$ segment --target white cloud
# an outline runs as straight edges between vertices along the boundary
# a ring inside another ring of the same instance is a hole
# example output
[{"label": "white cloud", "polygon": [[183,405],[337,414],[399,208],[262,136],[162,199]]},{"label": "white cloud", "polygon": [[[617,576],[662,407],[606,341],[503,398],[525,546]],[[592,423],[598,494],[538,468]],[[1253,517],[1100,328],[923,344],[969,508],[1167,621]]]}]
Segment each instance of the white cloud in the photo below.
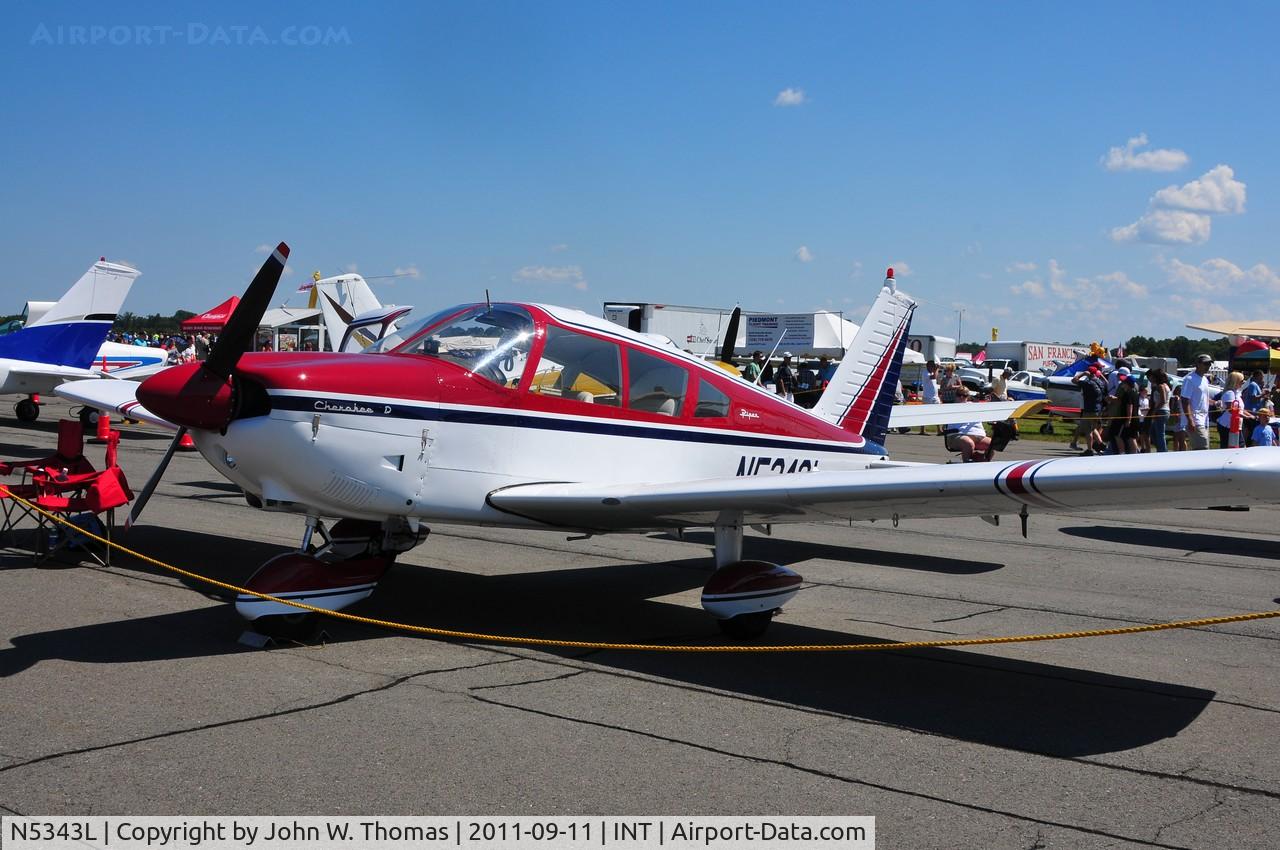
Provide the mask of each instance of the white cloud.
[{"label": "white cloud", "polygon": [[809,263],[814,259],[813,254],[807,246],[802,245],[793,253],[796,260],[802,263]]},{"label": "white cloud", "polygon": [[1117,271],[1108,274],[1100,275],[1095,278],[1100,283],[1109,284],[1112,292],[1121,294],[1131,299],[1135,298],[1139,299],[1148,297],[1149,291],[1148,287],[1131,279],[1123,271]]},{"label": "white cloud", "polygon": [[347,273],[358,273],[358,265],[355,263],[349,263],[344,266],[344,271]]},{"label": "white cloud", "polygon": [[807,101],[807,97],[802,89],[788,87],[777,94],[773,103],[774,107],[790,107],[802,105]]},{"label": "white cloud", "polygon": [[1129,242],[1138,241],[1157,244],[1202,244],[1209,239],[1211,232],[1211,221],[1209,215],[1181,210],[1150,209],[1133,224],[1111,229],[1111,239],[1116,242]]},{"label": "white cloud", "polygon": [[585,291],[589,288],[581,268],[577,266],[525,266],[513,273],[512,280],[518,282],[562,283],[571,285],[575,290]]},{"label": "white cloud", "polygon": [[260,254],[270,254],[274,250],[274,246],[263,243],[255,247],[254,252]]},{"label": "white cloud", "polygon": [[412,279],[417,279],[421,277],[421,272],[415,263],[412,263],[407,266],[402,267],[398,266],[393,270],[393,275],[408,277]]},{"label": "white cloud", "polygon": [[863,263],[860,261],[853,261],[850,271],[850,277],[856,278],[860,276],[863,268]]},{"label": "white cloud", "polygon": [[1045,293],[1044,285],[1040,281],[1029,279],[1020,284],[1014,285],[1009,288],[1012,293],[1016,295],[1026,295],[1038,298],[1044,297]]},{"label": "white cloud", "polygon": [[1175,171],[1188,164],[1189,158],[1185,151],[1174,149],[1160,149],[1138,152],[1137,148],[1148,145],[1148,137],[1144,133],[1128,139],[1124,147],[1112,147],[1101,161],[1108,171],[1144,170],[1160,172]]},{"label": "white cloud", "polygon": [[909,264],[904,261],[897,261],[890,264],[889,268],[894,269],[895,278],[905,278],[912,275],[913,271]]},{"label": "white cloud", "polygon": [[1038,267],[1036,263],[1032,262],[1014,262],[1005,267],[1006,272],[1013,273],[1025,273],[1035,271]]},{"label": "white cloud", "polygon": [[1193,212],[1224,214],[1239,214],[1245,212],[1246,184],[1234,179],[1234,171],[1228,166],[1220,164],[1197,179],[1188,182],[1179,187],[1169,186],[1157,192],[1152,201],[1153,205]]},{"label": "white cloud", "polygon": [[549,246],[549,250],[554,253],[560,253],[565,251],[569,249],[569,245],[565,243],[557,243]]},{"label": "white cloud", "polygon": [[1159,244],[1203,244],[1211,236],[1211,214],[1239,214],[1245,211],[1247,188],[1243,182],[1234,179],[1234,172],[1229,166],[1219,165],[1199,177],[1180,186],[1169,186],[1160,190],[1150,199],[1147,211],[1135,223],[1111,229],[1111,240],[1118,242],[1138,241]]},{"label": "white cloud", "polygon": [[1197,293],[1239,294],[1259,290],[1280,292],[1280,274],[1266,265],[1259,263],[1246,270],[1226,259],[1221,257],[1209,259],[1196,266],[1174,258],[1162,264],[1171,283],[1187,287]]}]

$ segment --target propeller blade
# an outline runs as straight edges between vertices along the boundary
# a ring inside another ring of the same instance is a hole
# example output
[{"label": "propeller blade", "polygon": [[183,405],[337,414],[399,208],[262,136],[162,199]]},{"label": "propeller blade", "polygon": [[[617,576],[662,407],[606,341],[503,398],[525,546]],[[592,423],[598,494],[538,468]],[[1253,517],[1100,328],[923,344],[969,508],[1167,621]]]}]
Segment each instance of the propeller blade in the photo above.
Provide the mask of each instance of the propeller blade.
[{"label": "propeller blade", "polygon": [[722,363],[732,363],[735,352],[736,343],[741,315],[741,307],[735,307],[729,321],[719,359]]},{"label": "propeller blade", "polygon": [[257,273],[228,321],[204,364],[204,368],[221,378],[228,378],[242,354],[252,346],[259,324],[268,307],[282,273],[290,251],[286,243],[281,242]]},{"label": "propeller blade", "polygon": [[187,428],[183,425],[178,431],[155,470],[147,481],[134,503],[124,525],[124,530],[128,531],[141,513],[157,486],[172,458],[177,447],[187,432]]}]

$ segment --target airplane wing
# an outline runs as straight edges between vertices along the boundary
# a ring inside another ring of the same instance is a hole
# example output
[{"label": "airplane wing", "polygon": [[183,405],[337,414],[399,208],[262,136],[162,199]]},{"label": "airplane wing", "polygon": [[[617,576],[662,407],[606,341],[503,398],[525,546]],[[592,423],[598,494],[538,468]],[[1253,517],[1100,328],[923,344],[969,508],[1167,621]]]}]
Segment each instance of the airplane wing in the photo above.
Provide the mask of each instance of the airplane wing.
[{"label": "airplane wing", "polygon": [[900,428],[954,424],[968,422],[986,422],[1020,418],[1039,411],[1047,404],[1044,400],[1000,402],[1002,401],[974,403],[968,402],[925,405],[897,405],[891,409],[889,428]]},{"label": "airplane wing", "polygon": [[136,394],[139,384],[133,381],[119,380],[94,380],[65,382],[53,390],[60,397],[101,410],[116,413],[122,417],[158,425],[171,430],[177,430],[177,426],[150,412],[137,401]]},{"label": "airplane wing", "polygon": [[740,522],[751,524],[1017,514],[1021,512],[1066,513],[1111,507],[1194,507],[1280,503],[1280,450],[1270,447],[1244,449],[945,465],[881,463],[864,470],[833,471],[650,484],[547,483],[515,485],[492,492],[487,500],[496,509],[555,526],[590,531],[616,531],[711,525],[741,515]]}]

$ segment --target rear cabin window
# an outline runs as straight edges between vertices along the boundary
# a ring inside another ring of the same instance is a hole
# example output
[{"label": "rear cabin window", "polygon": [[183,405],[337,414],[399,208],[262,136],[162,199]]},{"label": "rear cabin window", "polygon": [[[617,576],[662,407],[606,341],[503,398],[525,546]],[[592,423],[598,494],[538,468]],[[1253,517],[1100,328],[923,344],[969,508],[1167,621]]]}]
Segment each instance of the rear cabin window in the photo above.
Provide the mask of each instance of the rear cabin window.
[{"label": "rear cabin window", "polygon": [[627,349],[629,384],[628,407],[633,410],[676,417],[681,415],[687,392],[689,374],[684,367],[634,349]]},{"label": "rear cabin window", "polygon": [[547,325],[545,346],[529,387],[530,393],[582,403],[621,407],[621,379],[620,350],[617,344],[595,337],[570,331],[553,325]]},{"label": "rear cabin window", "polygon": [[729,415],[730,405],[730,400],[728,396],[705,379],[700,381],[697,401],[694,414],[695,418],[724,418]]}]

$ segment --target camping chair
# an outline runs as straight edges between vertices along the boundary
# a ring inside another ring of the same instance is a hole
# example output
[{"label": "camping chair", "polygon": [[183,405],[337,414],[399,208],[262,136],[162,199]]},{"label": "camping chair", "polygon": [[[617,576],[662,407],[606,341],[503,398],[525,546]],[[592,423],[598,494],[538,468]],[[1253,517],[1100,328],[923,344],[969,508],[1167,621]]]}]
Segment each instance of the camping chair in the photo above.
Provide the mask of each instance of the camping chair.
[{"label": "camping chair", "polygon": [[[108,439],[105,469],[80,473],[63,472],[63,468],[32,471],[31,484],[13,486],[8,489],[41,510],[34,510],[12,499],[4,500],[6,529],[10,529],[24,517],[31,517],[36,523],[36,541],[33,550],[33,560],[37,565],[63,549],[80,547],[103,566],[110,566],[110,546],[101,553],[89,545],[88,539],[62,523],[50,518],[47,514],[60,516],[74,524],[111,539],[115,510],[132,500],[133,494],[117,461],[118,433],[113,432]],[[98,517],[106,513],[105,525]]]},{"label": "camping chair", "polygon": [[7,476],[21,472],[21,484],[5,485],[6,490],[0,490],[0,510],[3,514],[0,535],[13,530],[22,519],[33,514],[27,509],[8,496],[8,492],[29,501],[39,496],[39,489],[27,479],[37,474],[52,476],[67,474],[81,475],[94,472],[94,467],[83,454],[84,444],[83,429],[80,421],[63,419],[58,422],[58,445],[55,453],[46,457],[33,460],[0,462],[0,475]]},{"label": "camping chair", "polygon": [[21,471],[24,484],[28,475],[38,472],[78,474],[93,472],[95,467],[83,455],[84,445],[83,427],[79,421],[64,419],[58,421],[58,447],[54,454],[40,459],[21,461],[0,462],[0,475],[9,475]]}]

